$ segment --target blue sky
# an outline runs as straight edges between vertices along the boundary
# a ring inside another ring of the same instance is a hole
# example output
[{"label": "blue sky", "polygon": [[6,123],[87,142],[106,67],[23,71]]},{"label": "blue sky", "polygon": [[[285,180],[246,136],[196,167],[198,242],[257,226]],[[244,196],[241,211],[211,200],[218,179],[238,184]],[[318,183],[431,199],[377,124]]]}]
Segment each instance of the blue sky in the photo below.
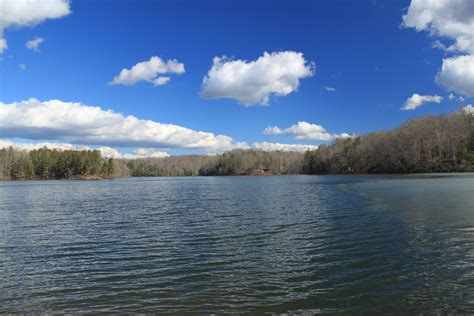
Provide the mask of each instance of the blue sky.
[{"label": "blue sky", "polygon": [[[236,142],[263,142],[316,145],[331,142],[312,137],[300,137],[290,131],[267,135],[262,132],[269,126],[278,126],[281,132],[302,121],[321,126],[332,135],[364,133],[392,128],[410,119],[424,115],[454,112],[472,100],[472,96],[434,82],[443,60],[455,53],[433,47],[434,39],[426,30],[419,31],[402,25],[403,17],[411,5],[410,1],[133,1],[90,1],[74,0],[68,3],[72,12],[59,18],[49,18],[34,25],[6,26],[3,31],[8,47],[0,56],[0,103],[9,104],[34,98],[42,102],[54,99],[98,107],[142,119],[177,125],[191,129],[230,137]],[[207,99],[200,96],[204,79],[213,65],[213,58],[227,56],[230,60],[255,61],[265,53],[276,53],[286,51],[302,53],[307,66],[314,62],[313,75],[299,78],[297,88],[285,95],[270,94],[269,104],[246,106],[234,98]],[[185,72],[181,74],[165,74],[171,78],[167,84],[158,87],[143,80],[132,85],[108,85],[123,68],[129,69],[137,63],[149,60],[153,56],[159,56],[163,61],[174,60],[185,65]],[[90,146],[108,145],[118,149],[117,142],[95,143],[44,133],[38,138],[0,129],[0,138],[23,142],[63,142],[68,139]],[[412,110],[401,110],[408,98],[415,94],[443,97],[442,101],[423,104]],[[208,148],[193,148],[152,144],[147,146],[173,154],[208,152]],[[45,38],[36,52],[25,47],[25,42],[38,37]],[[126,144],[119,150],[130,151],[135,147]],[[449,35],[439,39],[450,41]],[[452,91],[455,97],[447,98]],[[326,91],[327,86],[336,91]]]}]

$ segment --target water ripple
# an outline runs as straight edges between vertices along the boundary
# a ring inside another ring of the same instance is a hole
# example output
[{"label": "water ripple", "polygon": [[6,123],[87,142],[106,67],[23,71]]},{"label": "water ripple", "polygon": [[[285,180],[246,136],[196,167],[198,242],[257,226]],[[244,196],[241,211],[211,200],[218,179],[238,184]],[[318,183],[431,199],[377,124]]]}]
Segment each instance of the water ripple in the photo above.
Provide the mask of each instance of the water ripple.
[{"label": "water ripple", "polygon": [[474,177],[323,177],[253,177],[124,179],[113,181],[92,181],[0,182],[0,313],[26,313],[49,312],[72,313],[246,314],[301,314],[348,313],[365,314],[474,313]]}]

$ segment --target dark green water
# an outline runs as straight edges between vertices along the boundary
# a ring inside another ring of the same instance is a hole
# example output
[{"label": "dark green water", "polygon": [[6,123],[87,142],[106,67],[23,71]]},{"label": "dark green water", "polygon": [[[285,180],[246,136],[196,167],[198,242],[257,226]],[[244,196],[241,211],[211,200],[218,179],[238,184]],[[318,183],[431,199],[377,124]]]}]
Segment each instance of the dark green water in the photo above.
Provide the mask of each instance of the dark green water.
[{"label": "dark green water", "polygon": [[300,313],[305,314],[325,313],[386,314],[474,313],[474,174],[456,175],[395,176],[326,176],[158,178],[143,178],[97,181],[0,182],[0,313],[40,312],[127,313],[135,312],[173,314],[245,313],[260,314]]}]

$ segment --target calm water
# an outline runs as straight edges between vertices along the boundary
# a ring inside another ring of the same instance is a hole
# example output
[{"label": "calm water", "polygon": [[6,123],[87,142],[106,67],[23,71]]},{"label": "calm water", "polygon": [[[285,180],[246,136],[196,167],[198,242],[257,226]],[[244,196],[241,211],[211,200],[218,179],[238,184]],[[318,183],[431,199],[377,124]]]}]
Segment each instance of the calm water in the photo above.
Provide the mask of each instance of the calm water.
[{"label": "calm water", "polygon": [[474,313],[474,174],[385,177],[327,176],[156,178],[143,178],[97,181],[0,182],[0,312],[7,313],[44,311],[75,312],[96,312],[221,313],[345,313]]}]

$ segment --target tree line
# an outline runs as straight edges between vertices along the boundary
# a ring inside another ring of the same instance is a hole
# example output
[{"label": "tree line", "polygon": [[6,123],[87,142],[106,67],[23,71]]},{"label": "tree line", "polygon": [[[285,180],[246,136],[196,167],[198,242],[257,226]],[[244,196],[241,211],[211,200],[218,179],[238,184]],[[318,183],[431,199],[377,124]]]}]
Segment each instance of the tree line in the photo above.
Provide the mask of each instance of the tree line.
[{"label": "tree line", "polygon": [[372,133],[359,137],[347,139],[338,139],[332,144],[328,146],[322,145],[317,150],[306,152],[305,154],[302,172],[308,174],[338,174],[355,173],[359,174],[372,173],[415,173],[438,172],[455,172],[474,171],[474,115],[467,113],[455,113],[450,115],[432,116],[423,117],[409,121],[397,128],[389,131]]},{"label": "tree line", "polygon": [[0,179],[38,179],[105,178],[127,176],[189,176],[248,175],[311,174],[354,174],[377,173],[452,172],[474,171],[474,115],[465,113],[455,113],[450,115],[428,116],[412,120],[393,130],[371,133],[359,137],[349,138],[339,138],[329,145],[322,145],[317,149],[303,153],[276,151],[268,152],[260,150],[235,150],[218,155],[201,155],[179,156],[130,160],[103,158],[98,150],[66,151],[45,148],[29,151],[18,151],[11,148],[0,149]]},{"label": "tree line", "polygon": [[79,151],[71,150],[62,150],[43,148],[30,151],[18,151],[11,147],[0,149],[0,179],[9,179],[13,180],[30,179],[42,179],[46,180],[50,179],[79,178],[102,178],[116,176],[114,159],[105,159],[101,157],[100,151],[96,150],[83,150]]},{"label": "tree line", "polygon": [[220,155],[205,155],[177,156],[162,158],[153,158],[139,159],[126,161],[126,165],[129,171],[131,176],[189,176],[234,175],[280,174],[294,174],[301,173],[304,154],[296,152],[284,152],[280,151],[268,152],[257,150],[234,150]]},{"label": "tree line", "polygon": [[235,150],[214,156],[184,156],[135,160],[126,162],[132,176],[182,176],[247,175],[314,174],[352,174],[397,173],[452,172],[474,171],[474,114],[458,112],[449,115],[427,116],[409,121],[397,128],[387,131],[370,133],[359,137],[336,139],[331,145],[322,145],[317,149],[302,153],[277,151],[267,152],[259,150]]}]

